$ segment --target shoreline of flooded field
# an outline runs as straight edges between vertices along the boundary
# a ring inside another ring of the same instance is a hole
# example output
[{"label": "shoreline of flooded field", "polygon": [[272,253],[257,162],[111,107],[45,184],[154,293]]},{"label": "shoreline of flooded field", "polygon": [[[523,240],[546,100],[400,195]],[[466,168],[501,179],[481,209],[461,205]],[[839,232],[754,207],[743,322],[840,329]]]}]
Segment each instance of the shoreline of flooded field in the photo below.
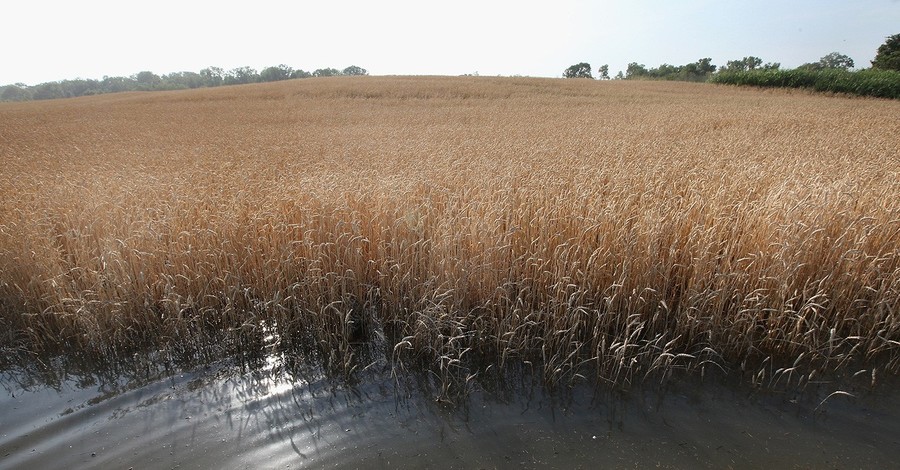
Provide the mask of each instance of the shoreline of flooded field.
[{"label": "shoreline of flooded field", "polygon": [[900,460],[900,396],[887,385],[869,393],[821,393],[813,398],[758,391],[708,380],[704,383],[669,381],[663,388],[649,384],[626,391],[600,391],[582,386],[551,392],[546,387],[521,385],[504,390],[475,390],[457,404],[443,404],[412,378],[387,368],[368,372],[353,385],[312,374],[308,379],[273,366],[250,370],[221,364],[139,383],[104,383],[72,376],[54,385],[17,385],[10,373],[3,376],[4,393],[0,400],[0,468],[206,468],[217,466],[232,468],[363,467],[368,468],[579,467],[586,466],[697,468],[759,467],[883,467]]}]

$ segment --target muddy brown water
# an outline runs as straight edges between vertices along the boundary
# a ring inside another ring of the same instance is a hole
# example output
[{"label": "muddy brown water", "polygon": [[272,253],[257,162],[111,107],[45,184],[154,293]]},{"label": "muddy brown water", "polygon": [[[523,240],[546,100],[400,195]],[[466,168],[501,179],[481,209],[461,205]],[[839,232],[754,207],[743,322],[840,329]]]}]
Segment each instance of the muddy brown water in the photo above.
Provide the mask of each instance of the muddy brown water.
[{"label": "muddy brown water", "polygon": [[758,393],[739,387],[711,384],[674,384],[663,390],[653,386],[622,393],[598,393],[583,386],[559,395],[539,387],[508,393],[475,392],[462,404],[447,406],[384,370],[351,387],[323,379],[303,379],[271,367],[250,372],[219,365],[159,379],[139,385],[107,384],[71,377],[54,385],[21,385],[10,372],[0,376],[4,389],[0,402],[0,469],[160,468],[736,468],[895,468],[900,460],[900,394],[885,386],[877,393],[832,396],[827,400],[796,400],[786,394]]}]

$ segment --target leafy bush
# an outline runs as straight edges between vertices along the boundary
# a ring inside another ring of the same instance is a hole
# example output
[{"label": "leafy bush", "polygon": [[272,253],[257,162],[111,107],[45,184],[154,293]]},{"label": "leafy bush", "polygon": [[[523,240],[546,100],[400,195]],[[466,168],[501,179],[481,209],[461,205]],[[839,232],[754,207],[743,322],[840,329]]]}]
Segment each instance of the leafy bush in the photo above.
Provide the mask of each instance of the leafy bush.
[{"label": "leafy bush", "polygon": [[732,71],[722,72],[711,77],[710,81],[714,83],[744,86],[798,88],[805,88],[823,92],[843,93],[884,98],[900,99],[900,72],[887,70],[869,69],[853,72],[837,69],[812,70],[799,68],[790,70],[766,70]]}]

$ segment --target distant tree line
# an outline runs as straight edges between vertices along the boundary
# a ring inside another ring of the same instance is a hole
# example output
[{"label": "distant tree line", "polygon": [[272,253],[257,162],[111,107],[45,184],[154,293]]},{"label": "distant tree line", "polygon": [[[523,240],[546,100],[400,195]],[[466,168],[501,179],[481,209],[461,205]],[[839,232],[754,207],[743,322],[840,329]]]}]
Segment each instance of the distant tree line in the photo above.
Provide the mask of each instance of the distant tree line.
[{"label": "distant tree line", "polygon": [[737,70],[717,74],[710,79],[714,83],[761,87],[802,88],[823,92],[838,93],[896,99],[900,99],[900,33],[887,38],[886,42],[879,47],[871,68],[851,71],[855,65],[852,59],[845,55],[835,52],[823,56],[818,62],[807,63],[790,70]]},{"label": "distant tree line", "polygon": [[[712,58],[703,58],[695,62],[679,66],[663,64],[655,68],[649,68],[636,62],[629,63],[624,73],[620,71],[615,78],[620,79],[703,81],[708,81],[718,74],[730,74],[742,72],[761,72],[781,70],[781,64],[776,62],[765,63],[759,57],[749,56],[744,58],[727,61],[725,65],[718,67],[712,64]],[[879,47],[875,58],[872,62],[872,69],[900,71],[900,33],[887,38],[886,42]],[[822,71],[849,71],[855,67],[854,59],[838,52],[833,52],[824,56],[817,61],[803,64],[796,69],[809,72]],[[564,78],[593,78],[590,63],[582,62],[567,68],[563,73]],[[598,68],[599,79],[609,79],[608,65],[603,65]]]},{"label": "distant tree line", "polygon": [[21,101],[76,97],[90,95],[130,91],[151,91],[189,89],[276,81],[301,78],[343,76],[359,76],[368,74],[367,70],[354,64],[342,70],[331,68],[319,69],[309,72],[281,64],[258,71],[250,67],[238,67],[227,71],[218,67],[208,67],[198,72],[177,72],[161,75],[148,71],[143,71],[128,77],[104,77],[100,80],[92,79],[77,79],[43,83],[31,86],[20,83],[0,87],[0,101]]},{"label": "distant tree line", "polygon": [[702,58],[696,62],[678,66],[667,64],[663,64],[658,67],[647,69],[645,65],[634,62],[628,64],[624,77],[620,73],[616,78],[633,79],[679,80],[684,81],[706,81],[710,75],[716,71],[717,66],[711,64],[712,58]]},{"label": "distant tree line", "polygon": [[[695,62],[683,65],[677,65],[663,64],[657,67],[648,69],[646,65],[635,62],[629,63],[624,73],[621,71],[613,78],[618,79],[671,80],[690,81],[707,81],[716,71],[742,71],[758,69],[772,70],[780,68],[780,63],[763,63],[761,59],[753,56],[735,60],[728,61],[726,65],[719,67],[712,65],[712,58],[702,58]],[[594,78],[591,72],[591,67],[589,63],[584,62],[570,66],[562,75],[566,78]],[[597,69],[599,79],[610,79],[608,65],[604,64]]]}]

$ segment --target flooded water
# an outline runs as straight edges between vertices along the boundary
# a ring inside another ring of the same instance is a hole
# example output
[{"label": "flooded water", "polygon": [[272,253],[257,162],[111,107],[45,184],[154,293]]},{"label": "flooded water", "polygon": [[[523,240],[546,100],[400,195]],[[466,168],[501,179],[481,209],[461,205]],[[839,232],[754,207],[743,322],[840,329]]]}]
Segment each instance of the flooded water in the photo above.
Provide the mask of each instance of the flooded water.
[{"label": "flooded water", "polygon": [[673,384],[664,390],[633,390],[624,394],[575,389],[562,394],[549,394],[540,386],[507,393],[477,391],[461,404],[450,406],[436,402],[431,395],[381,370],[353,387],[324,379],[301,379],[273,368],[249,372],[222,365],[150,381],[139,386],[71,378],[55,385],[21,385],[13,374],[2,375],[3,394],[0,401],[0,468],[78,469],[83,468],[547,468],[795,468],[889,468],[900,462],[900,394],[885,386],[882,392],[851,396],[837,394],[826,400],[796,401],[786,395],[754,393],[746,389],[712,384]]}]

